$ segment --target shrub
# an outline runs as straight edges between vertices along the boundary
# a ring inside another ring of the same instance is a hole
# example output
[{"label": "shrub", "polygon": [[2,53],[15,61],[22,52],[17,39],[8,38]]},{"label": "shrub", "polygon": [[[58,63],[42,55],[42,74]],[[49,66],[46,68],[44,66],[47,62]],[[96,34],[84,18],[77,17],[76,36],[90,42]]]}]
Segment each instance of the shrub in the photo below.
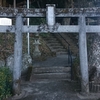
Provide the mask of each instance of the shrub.
[{"label": "shrub", "polygon": [[12,75],[9,69],[10,68],[4,67],[0,67],[0,100],[2,100],[10,96],[11,96],[12,84]]}]

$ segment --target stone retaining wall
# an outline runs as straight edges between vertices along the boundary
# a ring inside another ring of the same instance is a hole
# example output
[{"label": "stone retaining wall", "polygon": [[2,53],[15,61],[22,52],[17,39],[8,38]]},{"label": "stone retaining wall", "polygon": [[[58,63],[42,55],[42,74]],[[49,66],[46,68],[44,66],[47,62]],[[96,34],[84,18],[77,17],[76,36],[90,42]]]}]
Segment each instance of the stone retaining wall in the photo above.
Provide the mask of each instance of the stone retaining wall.
[{"label": "stone retaining wall", "polygon": [[89,83],[90,92],[96,93],[100,93],[100,83],[96,83],[93,81]]}]

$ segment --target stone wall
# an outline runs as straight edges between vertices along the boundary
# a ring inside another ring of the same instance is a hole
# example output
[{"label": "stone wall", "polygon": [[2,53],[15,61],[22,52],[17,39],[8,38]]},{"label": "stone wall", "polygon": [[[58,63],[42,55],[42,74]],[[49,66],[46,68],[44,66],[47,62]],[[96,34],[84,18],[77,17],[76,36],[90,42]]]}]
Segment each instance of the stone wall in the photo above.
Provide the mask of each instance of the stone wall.
[{"label": "stone wall", "polygon": [[[32,59],[30,55],[26,54],[24,54],[22,58],[22,67],[21,65],[22,69],[21,67],[22,74],[26,73],[28,68],[28,67],[32,66]],[[9,67],[12,72],[13,72],[14,60],[14,55],[12,55],[14,54],[10,55],[7,59],[5,64],[5,61],[1,60],[3,61],[0,61],[0,67],[2,67],[6,65],[8,67]]]},{"label": "stone wall", "polygon": [[97,80],[100,75],[100,36],[97,32],[97,35],[96,33],[94,34],[89,34],[88,37],[88,55],[89,67],[90,81],[96,81],[96,78]]}]

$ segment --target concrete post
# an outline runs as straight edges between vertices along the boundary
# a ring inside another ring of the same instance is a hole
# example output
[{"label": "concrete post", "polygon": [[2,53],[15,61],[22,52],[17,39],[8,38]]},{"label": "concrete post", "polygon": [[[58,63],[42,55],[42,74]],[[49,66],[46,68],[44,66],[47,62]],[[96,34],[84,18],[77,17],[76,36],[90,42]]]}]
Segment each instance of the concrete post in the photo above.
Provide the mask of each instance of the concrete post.
[{"label": "concrete post", "polygon": [[16,7],[16,0],[14,0],[13,2],[14,10]]},{"label": "concrete post", "polygon": [[20,94],[21,90],[20,92],[20,83],[21,73],[22,59],[22,19],[21,15],[17,15],[16,17],[15,32],[15,37],[14,52],[14,61],[13,76],[13,86],[14,94]]},{"label": "concrete post", "polygon": [[46,18],[48,27],[50,31],[52,31],[54,27],[55,23],[55,4],[47,4],[46,7],[47,5]]},{"label": "concrete post", "polygon": [[80,16],[79,19],[79,49],[80,61],[80,65],[81,69],[80,67],[81,73],[81,83],[82,93],[89,93],[89,82],[88,67],[87,53],[87,49],[86,34],[86,22],[85,24],[86,20],[85,22],[85,16]]}]

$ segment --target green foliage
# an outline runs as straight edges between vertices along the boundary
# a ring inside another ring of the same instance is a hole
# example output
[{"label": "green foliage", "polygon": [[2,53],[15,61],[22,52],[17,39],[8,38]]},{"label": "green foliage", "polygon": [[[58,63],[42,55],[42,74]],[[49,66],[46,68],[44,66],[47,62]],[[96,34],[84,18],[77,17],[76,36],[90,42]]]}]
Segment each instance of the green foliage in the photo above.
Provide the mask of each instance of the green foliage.
[{"label": "green foliage", "polygon": [[50,33],[43,33],[41,34],[40,35],[40,36],[45,37],[49,37],[50,35]]},{"label": "green foliage", "polygon": [[[45,23],[46,23],[46,19],[44,18],[30,18],[30,23],[29,21],[30,25],[39,25]],[[31,3],[30,8],[36,8],[33,3],[32,5]]]},{"label": "green foliage", "polygon": [[30,18],[30,25],[36,25],[45,24],[46,23],[46,19],[44,18]]},{"label": "green foliage", "polygon": [[12,75],[9,69],[10,68],[4,67],[0,67],[0,100],[2,100],[10,96],[11,96],[12,84]]}]

